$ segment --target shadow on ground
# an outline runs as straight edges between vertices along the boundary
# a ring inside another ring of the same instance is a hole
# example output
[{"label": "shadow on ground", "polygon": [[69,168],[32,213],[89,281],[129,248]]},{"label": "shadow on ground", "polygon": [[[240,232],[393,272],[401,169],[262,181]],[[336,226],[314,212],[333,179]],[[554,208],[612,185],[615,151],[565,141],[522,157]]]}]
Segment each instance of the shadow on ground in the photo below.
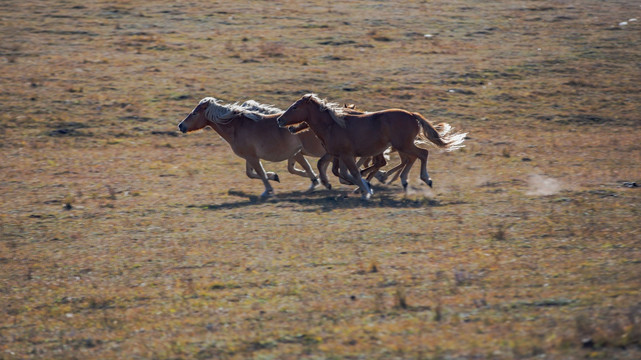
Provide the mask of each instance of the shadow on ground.
[{"label": "shadow on ground", "polygon": [[230,190],[227,194],[247,199],[234,202],[228,202],[220,204],[198,205],[187,205],[191,207],[201,208],[205,210],[219,210],[240,208],[253,206],[261,204],[295,203],[304,207],[299,211],[312,212],[320,211],[329,212],[338,209],[361,208],[380,208],[384,207],[397,208],[420,208],[442,206],[449,205],[438,200],[424,197],[417,198],[399,197],[398,189],[390,189],[381,188],[375,189],[375,193],[369,201],[363,199],[347,190],[340,191],[330,190],[323,190],[315,191],[310,193],[301,191],[284,192],[266,199],[242,191]]}]

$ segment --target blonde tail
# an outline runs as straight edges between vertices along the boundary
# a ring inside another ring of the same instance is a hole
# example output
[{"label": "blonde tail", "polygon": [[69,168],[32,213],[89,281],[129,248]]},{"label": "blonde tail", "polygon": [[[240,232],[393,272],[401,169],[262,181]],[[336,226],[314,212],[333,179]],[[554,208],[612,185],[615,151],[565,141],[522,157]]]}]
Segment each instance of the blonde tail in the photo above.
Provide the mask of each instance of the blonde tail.
[{"label": "blonde tail", "polygon": [[445,150],[446,151],[452,151],[464,147],[463,143],[467,134],[458,132],[451,134],[452,128],[448,123],[441,123],[435,126],[429,123],[423,116],[418,113],[413,113],[413,115],[422,127],[423,131],[419,133],[418,138],[415,142],[417,145],[426,144],[428,140],[436,146]]}]

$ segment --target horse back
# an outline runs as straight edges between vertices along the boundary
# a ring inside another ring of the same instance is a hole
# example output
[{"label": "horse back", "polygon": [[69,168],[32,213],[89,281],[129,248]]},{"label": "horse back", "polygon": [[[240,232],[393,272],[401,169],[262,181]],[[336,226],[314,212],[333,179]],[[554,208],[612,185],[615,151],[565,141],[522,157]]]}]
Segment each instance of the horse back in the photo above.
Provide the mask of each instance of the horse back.
[{"label": "horse back", "polygon": [[345,116],[347,128],[351,128],[356,131],[376,131],[386,133],[397,131],[401,131],[407,128],[411,129],[414,128],[418,129],[416,120],[413,114],[405,110],[399,109],[388,109],[386,110],[356,115],[349,115]]},{"label": "horse back", "polygon": [[346,129],[349,135],[351,143],[353,144],[355,153],[362,156],[374,155],[390,146],[399,147],[403,147],[413,142],[420,130],[420,126],[412,113],[401,109],[388,109],[382,111],[346,117]]},{"label": "horse back", "polygon": [[372,156],[378,154],[387,148],[390,141],[389,136],[391,129],[385,115],[380,112],[374,112],[376,113],[357,114],[345,116],[345,128],[335,127],[335,132],[334,136],[337,144],[342,132],[346,138],[342,145],[341,152],[348,152],[358,156]]}]

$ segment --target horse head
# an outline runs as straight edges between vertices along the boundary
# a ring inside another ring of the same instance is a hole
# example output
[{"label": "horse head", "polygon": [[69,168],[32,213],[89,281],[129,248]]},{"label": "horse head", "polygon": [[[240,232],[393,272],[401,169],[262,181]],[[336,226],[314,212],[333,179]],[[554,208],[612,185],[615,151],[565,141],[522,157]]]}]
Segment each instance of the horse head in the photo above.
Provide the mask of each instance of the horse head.
[{"label": "horse head", "polygon": [[280,127],[286,127],[292,125],[296,125],[302,123],[306,121],[308,117],[308,106],[311,101],[311,95],[308,94],[302,97],[291,105],[283,114],[278,117],[277,122]]},{"label": "horse head", "polygon": [[183,121],[179,123],[178,127],[181,132],[184,133],[201,129],[208,125],[208,121],[206,115],[206,111],[210,104],[211,98],[203,98],[200,102],[192,111]]}]

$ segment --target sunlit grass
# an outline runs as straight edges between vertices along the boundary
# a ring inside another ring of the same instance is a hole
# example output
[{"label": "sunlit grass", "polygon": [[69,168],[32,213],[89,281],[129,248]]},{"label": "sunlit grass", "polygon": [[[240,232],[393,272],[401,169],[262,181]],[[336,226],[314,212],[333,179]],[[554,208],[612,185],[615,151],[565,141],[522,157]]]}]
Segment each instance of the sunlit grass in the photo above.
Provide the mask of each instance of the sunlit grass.
[{"label": "sunlit grass", "polygon": [[[634,3],[583,2],[580,7],[550,3],[458,3],[312,2],[304,6],[236,2],[175,4],[154,1],[142,4],[115,2],[49,4],[9,3],[0,58],[3,79],[0,154],[0,358],[226,358],[233,359],[398,358],[638,358],[640,353],[639,282],[639,189],[622,183],[640,183],[638,49],[638,22],[617,25],[633,16]],[[410,191],[404,195],[400,184],[378,185],[369,203],[331,177],[334,190],[305,194],[309,180],[288,175],[285,164],[263,163],[281,176],[273,198],[260,202],[261,183],[246,178],[244,164],[212,130],[178,135],[176,126],[203,96],[215,96],[231,102],[252,99],[285,108],[307,91],[369,111],[397,107],[420,112],[434,122],[446,121],[470,135],[463,150],[447,154],[431,148],[428,167],[435,189],[421,185],[416,168],[410,175]]]}]

